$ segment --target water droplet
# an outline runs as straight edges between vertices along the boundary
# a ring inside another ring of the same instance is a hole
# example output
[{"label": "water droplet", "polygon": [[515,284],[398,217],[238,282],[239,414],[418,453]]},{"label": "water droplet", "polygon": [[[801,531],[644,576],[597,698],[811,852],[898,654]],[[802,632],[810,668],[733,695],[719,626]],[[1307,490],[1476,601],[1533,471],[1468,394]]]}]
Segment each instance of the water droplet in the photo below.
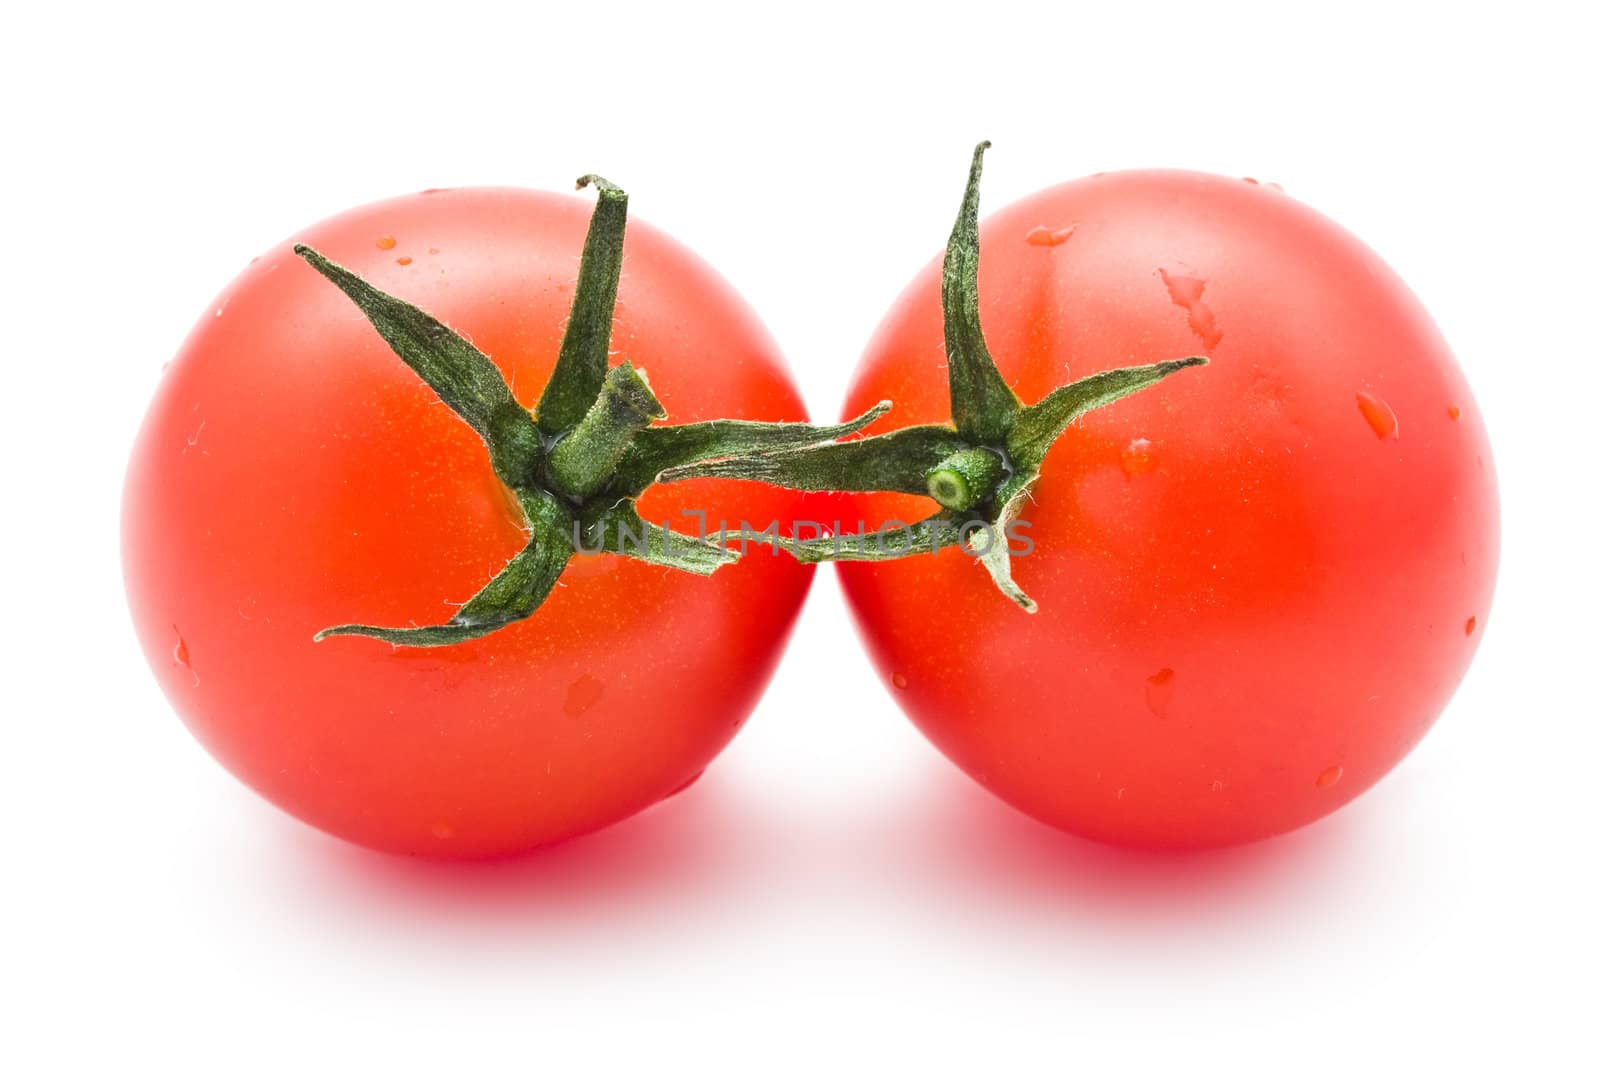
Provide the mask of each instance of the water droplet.
[{"label": "water droplet", "polygon": [[1471,616],[1466,620],[1464,628],[1465,634],[1469,637],[1473,635],[1477,627],[1477,621],[1475,616]]},{"label": "water droplet", "polygon": [[396,259],[396,263],[401,266],[409,266],[413,261],[412,257],[408,256],[401,256]]},{"label": "water droplet", "polygon": [[192,684],[197,687],[200,683],[200,679],[192,664],[189,650],[185,641],[174,624],[172,628],[175,639],[175,644],[172,650],[172,656],[175,664],[189,672],[192,678]]},{"label": "water droplet", "polygon": [[674,797],[688,789],[701,779],[704,773],[704,767],[701,770],[697,771],[681,784],[668,793],[664,799]]},{"label": "water droplet", "polygon": [[1043,247],[1054,247],[1066,243],[1072,236],[1076,228],[1076,224],[1058,228],[1052,228],[1041,225],[1036,227],[1027,234],[1025,238],[1028,244]]},{"label": "water droplet", "polygon": [[[622,557],[616,554],[596,552],[596,553],[579,553],[574,555],[563,573],[563,581],[592,578],[611,574],[620,569]],[[508,492],[508,507],[519,507]]]},{"label": "water droplet", "polygon": [[1326,788],[1335,785],[1342,777],[1343,771],[1342,766],[1334,765],[1326,768],[1317,776],[1316,783],[1317,787]]},{"label": "water droplet", "polygon": [[1461,410],[1457,405],[1449,405],[1446,410],[1448,417],[1453,421],[1460,421],[1462,413]]},{"label": "water droplet", "polygon": [[455,827],[447,823],[440,822],[435,824],[431,829],[431,833],[436,839],[443,840],[447,840],[455,836]]},{"label": "water droplet", "polygon": [[576,718],[591,710],[605,691],[604,683],[588,675],[584,675],[571,685],[568,690],[563,711],[569,716]]},{"label": "water droplet", "polygon": [[1398,436],[1398,422],[1395,413],[1383,400],[1369,393],[1358,392],[1356,398],[1361,413],[1375,434],[1381,439],[1394,438]]},{"label": "water droplet", "polygon": [[397,241],[393,236],[385,235],[379,237],[376,241],[376,247],[382,250],[388,250],[396,247]]},{"label": "water droplet", "polygon": [[891,675],[891,682],[894,688],[900,690],[906,690],[909,686],[909,681],[906,675],[900,672],[896,672]]},{"label": "water droplet", "polygon": [[1222,339],[1222,333],[1217,326],[1214,314],[1201,300],[1207,283],[1201,278],[1171,274],[1164,269],[1157,270],[1166,287],[1173,304],[1187,311],[1189,327],[1200,339],[1207,352],[1213,352]]},{"label": "water droplet", "polygon": [[1151,471],[1155,465],[1155,456],[1152,451],[1152,442],[1145,438],[1136,438],[1128,444],[1121,454],[1121,466],[1126,476],[1131,480],[1137,476]]},{"label": "water droplet", "polygon": [[1175,671],[1169,667],[1164,667],[1147,678],[1146,691],[1146,700],[1149,710],[1158,717],[1164,719],[1168,717],[1168,709],[1173,696]]}]

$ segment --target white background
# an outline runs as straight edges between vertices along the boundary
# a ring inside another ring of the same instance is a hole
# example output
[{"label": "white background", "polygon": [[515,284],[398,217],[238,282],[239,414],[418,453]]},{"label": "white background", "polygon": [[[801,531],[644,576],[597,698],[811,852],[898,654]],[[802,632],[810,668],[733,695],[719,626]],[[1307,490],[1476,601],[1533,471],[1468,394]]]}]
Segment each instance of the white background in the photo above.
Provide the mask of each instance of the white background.
[{"label": "white background", "polygon": [[[125,1063],[142,1049],[166,1063],[729,1061],[1361,1062],[1406,1054],[1591,1051],[1597,937],[1594,815],[1600,770],[1593,441],[1599,395],[1595,32],[1580,4],[1303,5],[1281,1],[1248,9],[1214,3],[913,6],[741,4],[710,11],[611,4],[256,5],[11,11],[0,66],[7,154],[3,225],[5,518],[4,880],[0,1060]],[[116,554],[117,497],[126,449],[161,367],[210,298],[252,255],[308,222],[358,203],[429,186],[498,182],[560,189],[591,169],[626,185],[636,211],[707,255],[753,303],[791,358],[814,414],[831,416],[872,325],[947,233],[972,142],[994,139],[983,193],[991,209],[1053,182],[1099,170],[1167,164],[1273,180],[1364,236],[1410,281],[1450,337],[1486,412],[1502,476],[1506,555],[1480,659],[1436,731],[1386,782],[1338,815],[1290,837],[1232,852],[1149,859],[1082,844],[1014,815],[944,763],[896,711],[856,647],[831,575],[822,575],[782,670],[751,724],[693,790],[611,831],[510,864],[449,869],[366,854],[291,822],[236,784],[190,740],[148,676],[125,617]]]}]

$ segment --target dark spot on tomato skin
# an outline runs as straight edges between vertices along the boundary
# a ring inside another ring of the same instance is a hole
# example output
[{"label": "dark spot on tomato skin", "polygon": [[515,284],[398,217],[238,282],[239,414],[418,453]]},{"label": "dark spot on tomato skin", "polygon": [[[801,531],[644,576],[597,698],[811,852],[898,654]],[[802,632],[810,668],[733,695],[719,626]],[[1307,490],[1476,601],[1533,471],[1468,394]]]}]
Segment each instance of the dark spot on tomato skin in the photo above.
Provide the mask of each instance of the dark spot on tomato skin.
[{"label": "dark spot on tomato skin", "polygon": [[605,691],[605,683],[587,674],[581,677],[569,687],[564,704],[563,710],[566,715],[573,718],[581,717],[598,703]]},{"label": "dark spot on tomato skin", "polygon": [[1170,667],[1163,667],[1146,679],[1146,703],[1151,713],[1160,718],[1165,719],[1169,717],[1169,708],[1173,695],[1173,682],[1176,672]]}]

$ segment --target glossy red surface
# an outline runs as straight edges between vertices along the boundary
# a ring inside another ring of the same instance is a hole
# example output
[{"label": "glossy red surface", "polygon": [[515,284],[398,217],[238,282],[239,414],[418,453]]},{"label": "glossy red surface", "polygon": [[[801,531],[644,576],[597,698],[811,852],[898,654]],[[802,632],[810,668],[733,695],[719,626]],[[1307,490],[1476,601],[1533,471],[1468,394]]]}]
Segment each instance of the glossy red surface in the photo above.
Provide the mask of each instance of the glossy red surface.
[{"label": "glossy red surface", "polygon": [[[1361,241],[1275,189],[1211,175],[1155,171],[1108,174],[1052,187],[1000,211],[981,226],[980,301],[986,335],[1001,371],[1026,403],[1070,379],[1123,365],[1201,354],[1213,361],[1087,416],[1065,431],[1024,514],[1037,548],[1013,564],[1018,583],[1041,604],[1029,617],[994,590],[980,566],[953,549],[931,558],[843,566],[843,583],[882,677],[913,720],[956,763],[1003,798],[1050,824],[1098,839],[1150,847],[1230,844],[1289,830],[1334,810],[1378,780],[1425,734],[1457,686],[1484,631],[1498,558],[1498,501],[1488,442],[1469,388],[1439,331],[1403,283]],[[845,410],[892,395],[896,410],[870,432],[949,418],[935,262],[908,287],[869,345]],[[928,500],[883,495],[840,502],[851,522],[927,516]]]},{"label": "glossy red surface", "polygon": [[[336,835],[390,851],[449,856],[500,855],[598,828],[660,800],[699,774],[749,714],[777,662],[810,580],[810,570],[763,553],[705,579],[611,556],[577,557],[535,617],[459,647],[407,650],[359,637],[312,643],[318,629],[351,620],[383,625],[442,622],[525,543],[516,507],[493,474],[482,442],[393,355],[354,306],[283,243],[252,263],[208,309],[166,373],[135,447],[126,485],[123,539],[129,597],[140,639],[157,678],[195,736],[238,777],[282,808]],[[426,192],[355,209],[293,235],[388,291],[419,305],[467,336],[495,360],[523,404],[534,404],[558,352],[592,200],[502,188]],[[612,350],[646,368],[672,422],[717,417],[802,420],[806,413],[774,343],[745,304],[701,259],[637,220],[629,224]],[[703,482],[651,490],[640,504],[646,517],[694,529],[677,509],[694,505],[731,520],[788,519],[800,498],[761,486]]]}]

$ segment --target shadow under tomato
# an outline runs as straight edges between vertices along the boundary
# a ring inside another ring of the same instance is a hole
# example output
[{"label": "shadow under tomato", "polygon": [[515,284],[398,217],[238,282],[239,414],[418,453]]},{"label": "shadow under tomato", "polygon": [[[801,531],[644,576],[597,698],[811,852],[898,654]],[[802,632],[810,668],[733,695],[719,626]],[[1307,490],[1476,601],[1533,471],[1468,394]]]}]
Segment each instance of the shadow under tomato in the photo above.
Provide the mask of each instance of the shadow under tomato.
[{"label": "shadow under tomato", "polygon": [[498,946],[512,952],[556,947],[585,956],[604,944],[632,949],[700,934],[738,939],[745,933],[785,929],[798,920],[842,928],[896,926],[929,934],[961,929],[988,941],[1033,938],[1039,947],[1098,954],[1089,944],[1103,938],[1102,958],[1139,943],[1208,947],[1231,941],[1266,943],[1312,925],[1355,921],[1384,894],[1419,892],[1427,881],[1428,862],[1403,831],[1389,831],[1381,798],[1370,798],[1293,834],[1227,850],[1140,853],[1075,838],[1019,814],[931,755],[882,784],[870,804],[838,796],[775,795],[739,768],[716,769],[689,789],[611,828],[509,860],[444,864],[389,856],[348,845],[281,819],[279,868],[309,906],[338,920]]},{"label": "shadow under tomato", "polygon": [[668,901],[712,894],[740,851],[736,840],[744,833],[736,801],[714,780],[701,782],[611,827],[510,858],[479,861],[436,861],[384,854],[349,844],[294,823],[286,823],[281,839],[283,858],[310,892],[357,899],[381,910],[414,915],[430,924],[515,925],[546,918],[570,923],[588,918],[611,920],[648,901],[658,908]]},{"label": "shadow under tomato", "polygon": [[863,855],[889,856],[898,869],[896,879],[969,908],[1003,909],[1025,924],[1031,916],[1054,926],[1079,920],[1124,920],[1142,925],[1199,928],[1232,923],[1248,926],[1318,909],[1362,881],[1393,844],[1378,817],[1382,799],[1367,798],[1295,832],[1247,845],[1194,851],[1151,851],[1115,847],[1072,836],[1012,809],[952,768],[940,766],[925,769],[885,818],[874,825],[859,844]]}]

